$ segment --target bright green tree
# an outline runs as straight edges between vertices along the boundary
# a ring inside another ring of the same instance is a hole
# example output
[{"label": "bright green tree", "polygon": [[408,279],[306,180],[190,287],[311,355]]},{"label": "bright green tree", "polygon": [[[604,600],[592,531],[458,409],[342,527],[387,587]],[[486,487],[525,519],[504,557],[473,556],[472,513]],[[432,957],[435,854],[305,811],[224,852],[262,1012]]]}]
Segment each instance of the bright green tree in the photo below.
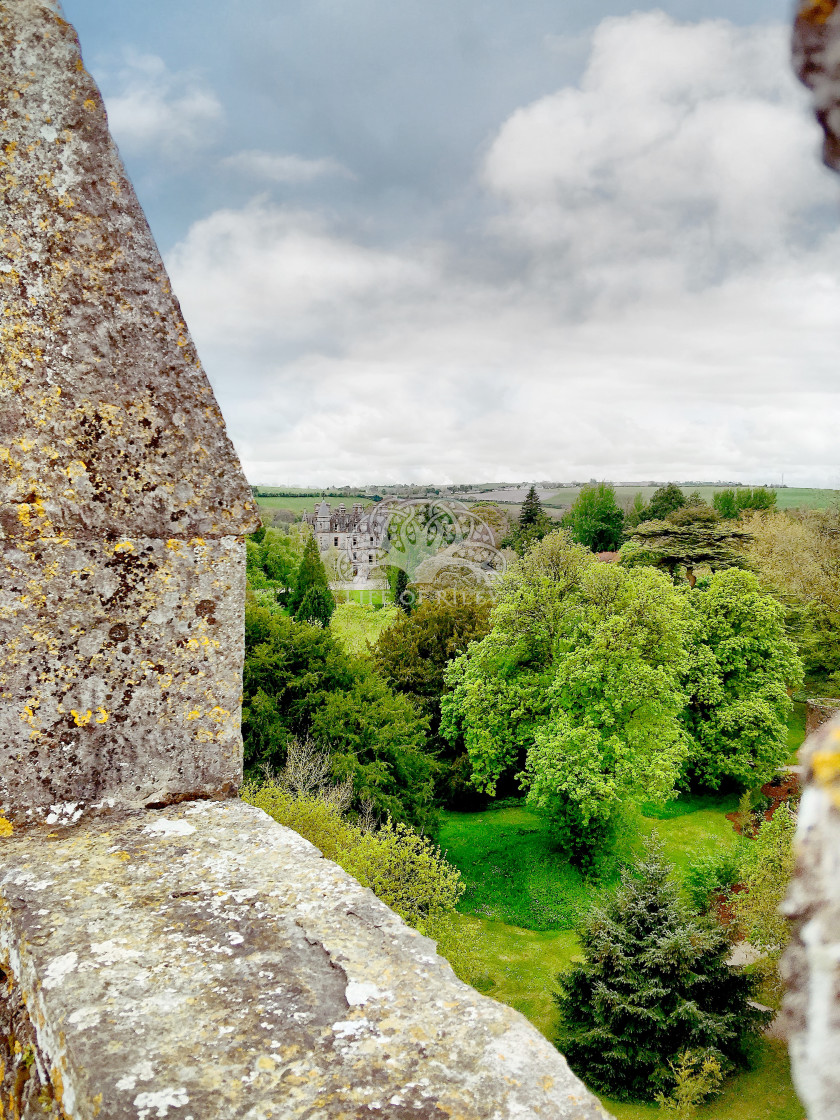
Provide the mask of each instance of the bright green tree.
[{"label": "bright green tree", "polygon": [[247,579],[251,589],[274,593],[277,602],[285,602],[296,584],[305,544],[305,539],[299,526],[289,527],[264,527],[246,539]]},{"label": "bright green tree", "polygon": [[665,800],[672,792],[690,746],[680,720],[686,696],[680,687],[684,663],[684,600],[662,575],[649,569],[626,572],[611,565],[600,565],[585,573],[575,623],[555,661],[554,678],[548,692],[550,717],[535,730],[533,747],[528,752],[525,773],[529,789],[528,800],[551,815],[559,842],[579,862],[585,863],[590,851],[608,840],[617,810],[625,803],[641,796],[648,800]]},{"label": "bright green tree", "polygon": [[777,497],[776,492],[764,487],[743,487],[736,490],[731,488],[715,493],[713,499],[714,508],[719,512],[720,516],[726,519],[733,519],[738,517],[740,513],[759,510],[763,511],[775,508]]},{"label": "bright green tree", "polygon": [[739,512],[746,511],[767,511],[775,508],[777,499],[776,491],[760,486],[752,488],[747,487],[739,489],[737,493],[737,503]]},{"label": "bright green tree", "polygon": [[684,699],[679,680],[684,668],[684,600],[664,576],[649,570],[627,571],[612,565],[603,565],[564,532],[554,533],[535,546],[503,578],[489,635],[453,660],[445,676],[452,691],[443,697],[441,732],[453,742],[462,740],[472,763],[474,784],[492,794],[503,777],[520,767],[530,801],[553,814],[558,841],[582,864],[606,837],[617,806],[643,788],[646,798],[667,796],[675,782],[689,744],[679,721]]},{"label": "bright green tree", "polygon": [[584,545],[595,553],[616,550],[620,547],[623,539],[624,514],[616,502],[614,487],[603,482],[582,487],[579,495],[563,519],[563,525],[570,529],[573,540]]},{"label": "bright green tree", "polygon": [[768,1017],[749,1004],[757,983],[749,974],[725,964],[732,947],[722,929],[694,916],[683,905],[659,847],[652,844],[634,868],[623,875],[621,885],[606,905],[593,910],[581,934],[584,961],[559,977],[561,987],[555,998],[561,1015],[558,1045],[572,1067],[594,1090],[622,1099],[650,1100],[673,1084],[672,1066],[686,1050],[712,1052],[726,1068],[746,1062],[749,1045]]},{"label": "bright green tree", "polygon": [[800,683],[803,668],[795,647],[785,632],[785,610],[777,600],[761,590],[755,574],[731,568],[700,582],[687,599],[690,610],[689,668],[684,681],[689,698],[685,719],[693,743],[688,765],[691,776],[714,789],[727,780],[749,789],[769,779],[787,757],[787,718],[792,704],[787,691]]},{"label": "bright green tree", "polygon": [[730,488],[717,492],[713,495],[713,504],[714,508],[724,520],[733,520],[739,515],[738,503],[735,490]]},{"label": "bright green tree", "polygon": [[746,890],[734,896],[735,912],[739,924],[749,942],[768,956],[773,963],[777,962],[789,939],[791,926],[780,910],[793,872],[795,861],[793,843],[796,826],[796,815],[787,803],[777,808],[771,819],[764,821],[752,839],[748,841],[742,864],[742,877]]}]

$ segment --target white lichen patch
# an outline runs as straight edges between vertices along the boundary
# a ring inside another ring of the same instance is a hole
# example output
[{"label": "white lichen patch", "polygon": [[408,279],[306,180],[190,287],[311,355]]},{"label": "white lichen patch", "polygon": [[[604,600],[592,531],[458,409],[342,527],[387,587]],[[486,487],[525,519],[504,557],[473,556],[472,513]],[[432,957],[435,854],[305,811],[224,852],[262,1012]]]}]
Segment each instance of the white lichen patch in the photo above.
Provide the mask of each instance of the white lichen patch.
[{"label": "white lichen patch", "polygon": [[179,1109],[187,1105],[190,1099],[186,1090],[181,1087],[148,1092],[144,1092],[137,1095],[133,1102],[138,1111],[136,1120],[146,1120],[150,1117],[162,1118],[167,1116],[171,1108]]},{"label": "white lichen patch", "polygon": [[195,827],[187,822],[182,820],[172,820],[165,818],[160,818],[146,826],[145,831],[149,833],[164,835],[177,835],[184,836],[192,834],[196,831]]},{"label": "white lichen patch", "polygon": [[47,966],[42,983],[44,989],[49,990],[61,986],[68,975],[76,969],[78,964],[78,954],[75,950],[71,951],[53,959]]}]

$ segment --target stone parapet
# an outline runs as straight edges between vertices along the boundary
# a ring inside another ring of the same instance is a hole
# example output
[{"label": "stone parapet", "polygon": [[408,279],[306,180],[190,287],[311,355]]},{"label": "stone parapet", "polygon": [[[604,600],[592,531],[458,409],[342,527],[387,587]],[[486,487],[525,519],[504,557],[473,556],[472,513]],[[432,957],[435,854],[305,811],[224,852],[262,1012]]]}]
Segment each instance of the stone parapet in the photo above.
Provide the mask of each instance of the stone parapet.
[{"label": "stone parapet", "polygon": [[809,1120],[838,1120],[840,1116],[840,1066],[836,1058],[840,1050],[840,856],[840,718],[836,718],[809,737],[800,754],[805,785],[799,808],[796,837],[797,864],[784,909],[793,924],[792,940],[781,965],[787,989],[783,1011],[784,1032],[789,1044],[793,1077],[797,1092],[807,1109]]},{"label": "stone parapet", "polygon": [[6,1048],[2,1094],[8,1117],[15,1094],[24,1120],[51,1114],[78,1120],[235,1120],[349,1120],[371,1115],[403,1120],[603,1120],[606,1114],[555,1050],[521,1015],[462,984],[427,941],[306,841],[240,801],[190,803],[54,830],[35,829],[0,840],[0,965],[8,974],[1,1037],[13,1029],[21,1045]]}]

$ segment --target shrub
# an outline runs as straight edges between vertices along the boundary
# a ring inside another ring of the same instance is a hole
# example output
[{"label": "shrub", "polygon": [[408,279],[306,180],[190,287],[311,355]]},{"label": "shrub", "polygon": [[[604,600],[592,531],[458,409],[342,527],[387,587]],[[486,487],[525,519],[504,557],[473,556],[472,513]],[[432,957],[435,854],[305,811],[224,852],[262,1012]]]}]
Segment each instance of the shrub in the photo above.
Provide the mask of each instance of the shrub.
[{"label": "shrub", "polygon": [[736,917],[747,939],[775,963],[786,945],[789,935],[788,920],[779,912],[794,866],[793,839],[796,827],[796,815],[788,805],[782,804],[775,812],[771,819],[761,824],[746,849],[743,862],[743,879],[747,890],[737,896],[735,904]]},{"label": "shrub", "polygon": [[[458,975],[467,982],[477,969],[471,944],[472,927],[454,912],[464,888],[459,871],[448,862],[435,844],[406,825],[389,820],[380,829],[373,829],[370,817],[352,820],[347,817],[347,789],[328,785],[318,780],[293,787],[299,744],[290,750],[291,762],[279,776],[273,776],[261,784],[249,783],[242,788],[242,799],[269,814],[277,822],[293,829],[373,892],[410,925],[437,941],[439,952],[449,960]],[[329,773],[329,759],[324,758],[321,775]]]},{"label": "shrub", "polygon": [[669,1096],[659,1092],[655,1098],[665,1114],[675,1120],[690,1120],[699,1105],[720,1090],[723,1078],[723,1072],[720,1062],[714,1054],[695,1051],[685,1051],[677,1063],[669,1063],[674,1079],[674,1085]]},{"label": "shrub", "polygon": [[716,850],[696,859],[684,874],[683,884],[693,906],[699,912],[706,911],[713,895],[727,893],[738,881],[741,874],[742,848],[735,846],[721,846]]}]

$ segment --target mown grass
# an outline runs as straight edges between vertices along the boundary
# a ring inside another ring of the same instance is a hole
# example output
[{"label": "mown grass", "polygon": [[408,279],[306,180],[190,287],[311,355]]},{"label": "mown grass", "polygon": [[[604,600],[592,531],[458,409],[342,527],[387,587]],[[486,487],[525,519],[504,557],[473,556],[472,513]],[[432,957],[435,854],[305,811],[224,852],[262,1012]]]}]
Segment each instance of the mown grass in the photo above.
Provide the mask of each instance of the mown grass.
[{"label": "mown grass", "polygon": [[[566,925],[570,917],[580,915],[615,879],[596,885],[585,880],[553,852],[546,821],[519,803],[474,813],[442,812],[439,840],[448,857],[461,871],[468,888],[459,906],[476,959],[481,962],[473,983],[484,993],[520,1011],[552,1042],[556,1032],[556,1010],[551,996],[557,985],[557,974],[568,969],[581,953],[576,931]],[[804,1111],[792,1087],[785,1044],[775,1040],[763,1040],[756,1050],[753,1067],[729,1077],[720,1096],[698,1110],[697,1120],[801,1120]],[[630,847],[639,848],[645,836],[655,829],[663,843],[666,858],[681,872],[697,857],[721,844],[734,844],[738,841],[725,813],[736,806],[736,796],[683,797],[661,808],[645,807],[659,818],[637,816],[638,831]],[[605,1107],[619,1120],[661,1120],[662,1113],[655,1104],[630,1104],[602,1098]],[[548,919],[557,919],[553,929]]]},{"label": "mown grass", "polygon": [[804,702],[794,701],[793,710],[788,720],[788,744],[790,755],[788,760],[789,764],[796,764],[798,751],[806,738],[806,706]]},{"label": "mown grass", "polygon": [[532,930],[569,929],[578,923],[591,901],[593,888],[579,872],[553,850],[550,832],[545,820],[521,804],[474,813],[442,812],[437,838],[448,859],[461,871],[466,887],[459,909],[470,915]]},{"label": "mown grass", "polygon": [[458,915],[474,954],[480,962],[480,972],[474,979],[474,986],[487,995],[520,1011],[550,1040],[554,1037],[556,1010],[552,997],[558,973],[568,969],[575,960],[580,959],[579,939],[573,930],[534,931],[492,919]]},{"label": "mown grass", "polygon": [[[520,803],[475,813],[442,812],[437,839],[453,864],[461,871],[466,887],[460,908],[464,913],[537,931],[575,927],[601,893],[615,885],[618,877],[617,865],[609,869],[597,883],[583,876],[554,850],[548,821]],[[725,813],[737,808],[737,796],[716,797],[685,797],[658,809],[648,805],[642,809],[656,816],[637,814],[628,819],[625,837],[619,840],[619,853],[626,858],[641,851],[644,840],[655,831],[662,842],[666,858],[682,873],[696,857],[737,841]]]},{"label": "mown grass", "polygon": [[[752,1069],[739,1072],[727,1079],[722,1094],[697,1110],[696,1120],[803,1120],[804,1109],[793,1089],[786,1044],[778,1040],[764,1040],[758,1049]],[[663,1114],[657,1105],[618,1102],[602,1096],[604,1107],[619,1120],[662,1120]]]},{"label": "mown grass", "polygon": [[376,641],[381,633],[391,625],[398,615],[400,609],[388,604],[378,611],[371,606],[362,606],[352,602],[338,605],[330,622],[330,629],[350,654],[365,654]]}]

